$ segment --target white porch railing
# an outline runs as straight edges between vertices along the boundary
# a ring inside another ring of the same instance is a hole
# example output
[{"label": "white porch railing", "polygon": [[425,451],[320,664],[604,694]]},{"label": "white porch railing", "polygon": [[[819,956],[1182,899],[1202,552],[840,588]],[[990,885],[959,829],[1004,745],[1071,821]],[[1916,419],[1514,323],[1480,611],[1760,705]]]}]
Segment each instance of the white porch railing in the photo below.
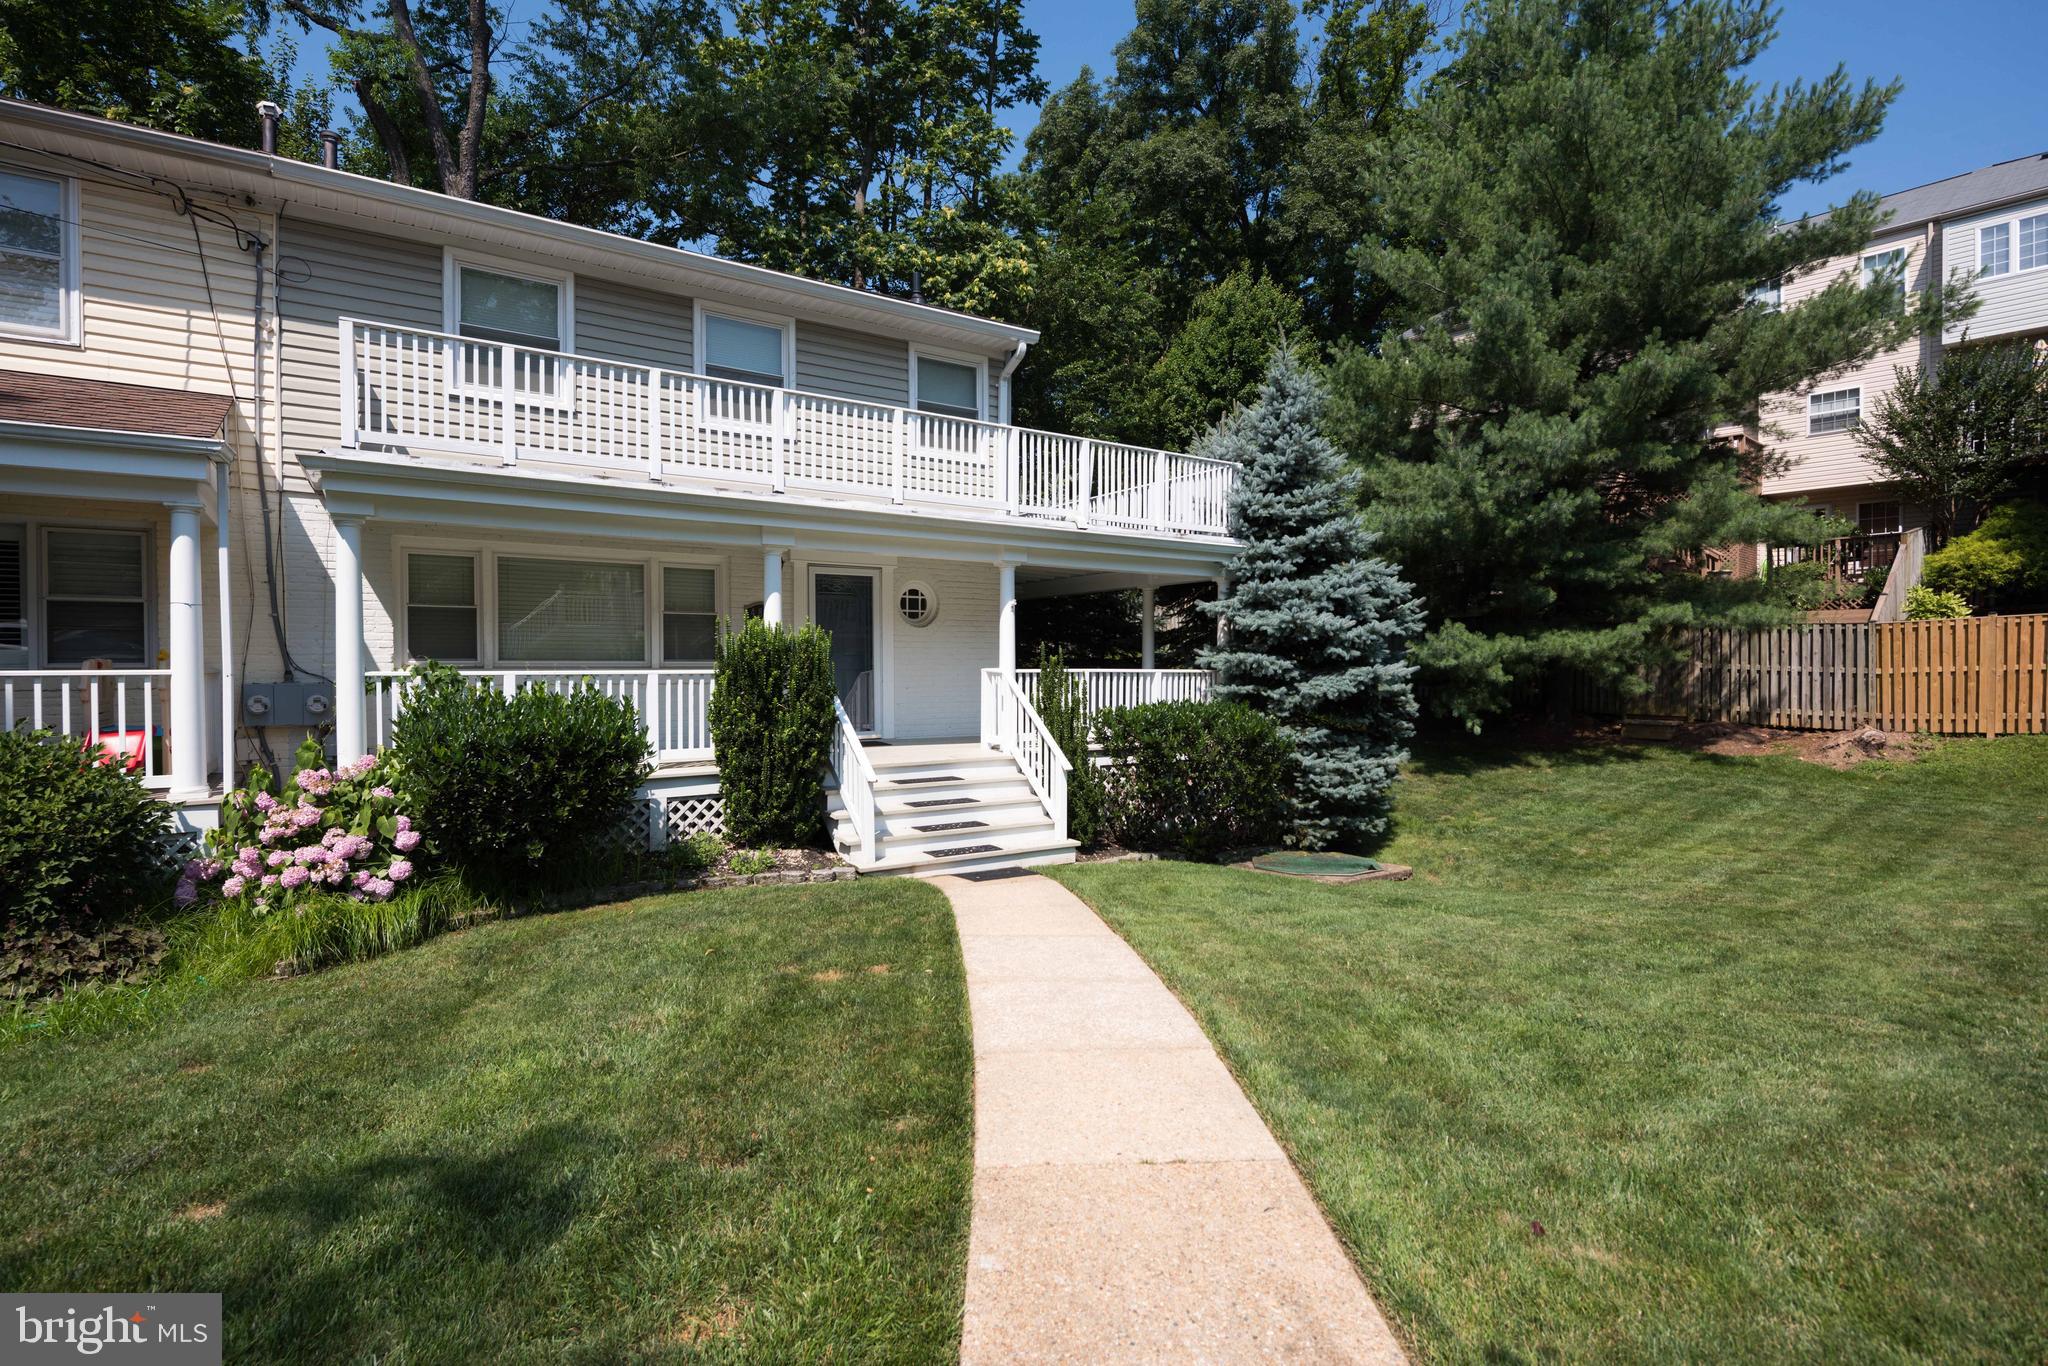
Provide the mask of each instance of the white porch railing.
[{"label": "white porch railing", "polygon": [[[712,758],[713,753],[708,722],[708,710],[714,674],[709,670],[637,669],[547,669],[539,670],[462,670],[463,677],[492,682],[508,693],[533,686],[564,694],[589,688],[631,703],[642,719],[658,763],[672,763]],[[397,670],[368,673],[369,696],[366,700],[366,726],[369,748],[378,749],[389,743],[393,724],[403,711],[408,674]]]},{"label": "white porch railing", "polygon": [[1044,519],[1170,534],[1223,535],[1238,468],[1231,462],[923,412],[916,410],[346,318],[339,323],[342,446],[447,451],[495,458],[508,467],[524,462],[591,467],[657,481],[696,479],[782,492],[805,489],[868,494],[897,503],[974,507],[1007,517]]},{"label": "white porch railing", "polygon": [[[1207,670],[1076,669],[1068,671],[1080,683],[1086,716],[1091,720],[1102,711],[1154,702],[1209,700],[1214,675]],[[1016,670],[1017,682],[1028,698],[1037,696],[1039,669]]]},{"label": "white porch railing", "polygon": [[1068,838],[1068,775],[1073,767],[1014,676],[1006,676],[1001,669],[985,669],[982,674],[983,742],[1014,758],[1035,795],[1041,800],[1051,819],[1056,839]]},{"label": "white porch railing", "polygon": [[830,756],[830,764],[854,832],[852,855],[855,864],[871,864],[877,861],[877,775],[863,748],[858,732],[843,705],[835,698],[836,723]]},{"label": "white porch railing", "polygon": [[[78,738],[82,748],[103,751],[113,762],[137,772],[146,786],[168,788],[171,782],[157,751],[168,725],[171,672],[167,669],[111,669],[103,670],[0,670],[0,730],[47,729]],[[204,746],[203,734],[193,741]]]}]

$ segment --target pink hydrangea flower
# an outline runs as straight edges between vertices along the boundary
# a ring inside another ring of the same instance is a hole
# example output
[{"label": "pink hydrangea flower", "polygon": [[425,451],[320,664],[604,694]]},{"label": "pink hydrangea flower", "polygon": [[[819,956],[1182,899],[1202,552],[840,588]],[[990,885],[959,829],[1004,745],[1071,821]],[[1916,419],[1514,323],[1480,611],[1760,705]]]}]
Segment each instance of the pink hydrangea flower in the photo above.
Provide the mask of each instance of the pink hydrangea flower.
[{"label": "pink hydrangea flower", "polygon": [[174,892],[174,903],[180,907],[192,905],[198,899],[198,890],[196,884],[188,879],[182,878],[177,882]]},{"label": "pink hydrangea flower", "polygon": [[325,769],[301,770],[296,779],[297,784],[302,793],[318,796],[323,796],[332,791],[333,775]]},{"label": "pink hydrangea flower", "polygon": [[396,818],[396,827],[399,832],[406,832],[412,830],[412,823],[409,816],[400,813]]},{"label": "pink hydrangea flower", "polygon": [[322,813],[319,808],[303,804],[292,813],[292,824],[300,830],[316,824],[320,821]]},{"label": "pink hydrangea flower", "polygon": [[265,890],[275,889],[280,883],[280,874],[264,874],[261,879],[261,887]]},{"label": "pink hydrangea flower", "polygon": [[394,838],[393,844],[401,852],[411,852],[420,843],[421,835],[416,831],[408,829],[401,829]]},{"label": "pink hydrangea flower", "polygon": [[239,897],[246,888],[246,879],[239,874],[228,878],[222,884],[221,891],[223,895],[230,898]]},{"label": "pink hydrangea flower", "polygon": [[411,862],[404,859],[396,859],[392,863],[387,871],[388,878],[394,882],[404,881],[411,876],[414,870]]},{"label": "pink hydrangea flower", "polygon": [[372,795],[377,798],[386,800],[395,799],[395,791],[387,785],[378,785],[372,789]]},{"label": "pink hydrangea flower", "polygon": [[291,862],[293,858],[289,850],[273,849],[268,854],[265,860],[270,868],[280,867]]},{"label": "pink hydrangea flower", "polygon": [[258,810],[267,813],[274,811],[280,804],[274,796],[267,792],[258,792],[255,798],[255,804]]},{"label": "pink hydrangea flower", "polygon": [[366,885],[365,890],[373,897],[380,900],[388,899],[395,890],[395,884],[387,878],[372,878]]},{"label": "pink hydrangea flower", "polygon": [[305,885],[311,875],[305,867],[295,865],[287,868],[279,876],[280,884],[288,890],[295,889]]}]

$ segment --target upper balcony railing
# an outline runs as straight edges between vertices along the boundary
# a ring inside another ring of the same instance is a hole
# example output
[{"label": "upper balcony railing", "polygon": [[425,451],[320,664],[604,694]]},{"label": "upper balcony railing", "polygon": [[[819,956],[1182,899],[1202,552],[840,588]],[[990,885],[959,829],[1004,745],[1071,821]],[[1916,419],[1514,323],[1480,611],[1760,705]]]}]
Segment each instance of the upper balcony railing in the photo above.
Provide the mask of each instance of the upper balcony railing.
[{"label": "upper balcony railing", "polygon": [[696,480],[773,490],[869,495],[896,504],[977,508],[1001,516],[1168,534],[1223,535],[1238,468],[1231,462],[997,424],[893,406],[345,318],[340,321],[341,442],[346,447],[453,451],[518,464],[585,466],[661,482]]}]

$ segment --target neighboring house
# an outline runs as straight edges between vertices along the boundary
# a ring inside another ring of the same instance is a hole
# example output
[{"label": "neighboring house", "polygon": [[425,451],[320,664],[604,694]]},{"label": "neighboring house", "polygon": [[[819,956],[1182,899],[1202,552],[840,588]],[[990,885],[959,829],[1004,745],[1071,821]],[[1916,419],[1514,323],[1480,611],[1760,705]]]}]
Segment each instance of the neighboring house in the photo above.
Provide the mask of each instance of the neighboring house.
[{"label": "neighboring house", "polygon": [[[1762,429],[1755,435],[1772,465],[1761,484],[1766,497],[1803,499],[1855,525],[1857,533],[1821,549],[1851,585],[1870,570],[1891,567],[1904,541],[1909,553],[1886,598],[1901,597],[1908,577],[1917,580],[1918,533],[1927,523],[1926,510],[1900,501],[1855,439],[1855,429],[1908,365],[1937,371],[1943,354],[1954,347],[2023,337],[2048,338],[2048,152],[2001,163],[1888,196],[1880,202],[1886,225],[1858,257],[1835,259],[1796,279],[1758,291],[1758,298],[1774,306],[1793,307],[1847,272],[1858,272],[1866,282],[1895,277],[1904,289],[1925,290],[1960,274],[1970,276],[1980,307],[1968,321],[1916,339],[1800,391],[1769,396],[1762,407]],[[1811,553],[1801,547],[1767,551],[1781,562]]]},{"label": "neighboring house", "polygon": [[[398,672],[429,657],[518,686],[601,686],[640,707],[662,768],[648,792],[655,839],[714,818],[716,784],[705,717],[714,631],[753,616],[829,627],[846,724],[837,764],[840,838],[858,862],[887,866],[1068,857],[1057,776],[1029,735],[1036,719],[1011,699],[1017,598],[1222,578],[1238,546],[1224,534],[1235,465],[1011,426],[1009,386],[1036,335],[1032,330],[460,200],[316,165],[0,100],[0,725],[55,724],[122,748],[197,821],[240,768],[331,722],[342,760],[379,745],[401,700]],[[1101,686],[1180,696],[1204,680],[1168,675]]]}]

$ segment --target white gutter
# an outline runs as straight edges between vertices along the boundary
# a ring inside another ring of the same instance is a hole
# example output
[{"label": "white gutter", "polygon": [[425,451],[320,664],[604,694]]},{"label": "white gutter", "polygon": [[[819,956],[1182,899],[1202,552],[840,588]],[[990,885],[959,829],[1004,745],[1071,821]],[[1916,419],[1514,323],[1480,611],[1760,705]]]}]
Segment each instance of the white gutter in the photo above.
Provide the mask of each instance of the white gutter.
[{"label": "white gutter", "polygon": [[1030,347],[1028,342],[1019,340],[1000,373],[999,398],[1000,413],[999,422],[1006,426],[1012,423],[1012,377]]}]

